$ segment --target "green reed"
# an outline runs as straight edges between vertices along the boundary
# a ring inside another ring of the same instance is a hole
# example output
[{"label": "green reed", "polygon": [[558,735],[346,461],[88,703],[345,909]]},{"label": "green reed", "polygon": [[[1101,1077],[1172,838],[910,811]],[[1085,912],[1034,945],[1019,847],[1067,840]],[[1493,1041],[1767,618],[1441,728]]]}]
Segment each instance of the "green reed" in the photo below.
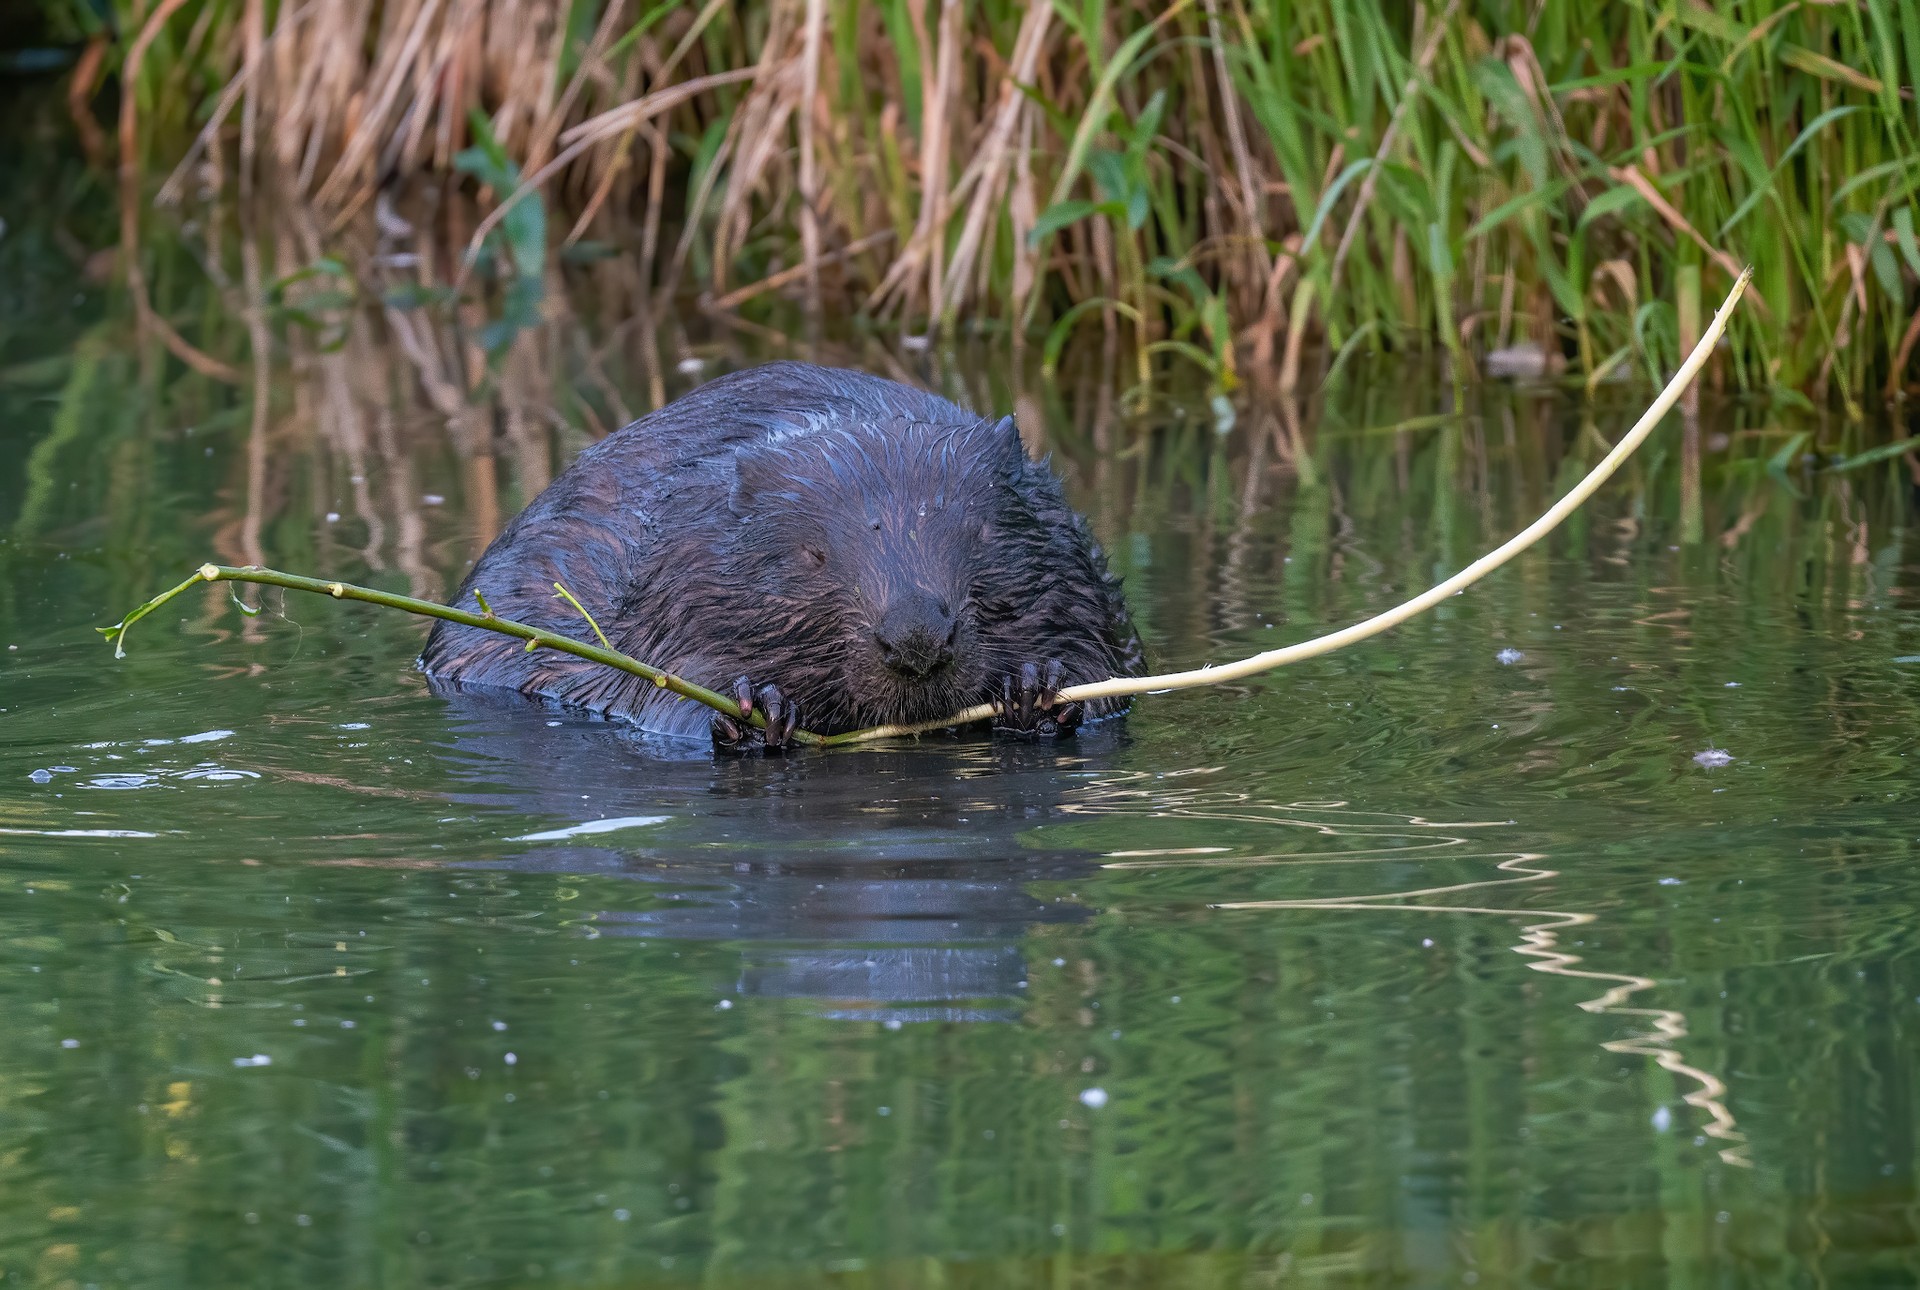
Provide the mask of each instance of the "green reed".
[{"label": "green reed", "polygon": [[[1013,329],[1055,354],[1082,328],[1104,328],[1129,347],[1142,380],[1191,362],[1224,387],[1247,377],[1295,385],[1303,360],[1330,364],[1364,351],[1431,351],[1471,374],[1494,352],[1586,381],[1663,378],[1698,331],[1697,300],[1718,298],[1741,263],[1755,265],[1758,306],[1737,321],[1716,383],[1858,408],[1905,391],[1920,330],[1915,188],[1920,185],[1920,8],[1914,1],[1655,3],[1184,0],[1161,6],[1090,0],[781,0],[754,6],[549,0],[520,40],[460,39],[431,0],[380,0],[357,27],[341,5],[302,11],[279,0],[192,0],[174,8],[111,0],[121,60],[144,23],[152,30],[123,124],[154,171],[169,169],[232,78],[246,76],[215,145],[336,216],[366,207],[383,175],[453,174],[477,111],[522,174],[586,145],[538,184],[556,233],[638,253],[656,293],[692,293],[760,318],[805,305],[909,329]],[[647,114],[632,106],[675,84],[755,70]],[[42,0],[74,34],[108,30],[77,0]],[[303,90],[302,70],[331,58],[326,86]]]}]

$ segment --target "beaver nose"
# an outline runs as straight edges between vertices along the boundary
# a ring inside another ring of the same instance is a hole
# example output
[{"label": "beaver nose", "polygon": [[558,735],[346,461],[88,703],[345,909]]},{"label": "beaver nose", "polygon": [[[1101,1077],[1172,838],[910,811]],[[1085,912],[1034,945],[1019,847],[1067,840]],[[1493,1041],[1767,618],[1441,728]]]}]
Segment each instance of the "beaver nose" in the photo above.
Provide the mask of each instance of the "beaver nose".
[{"label": "beaver nose", "polygon": [[891,605],[882,616],[873,634],[883,660],[889,669],[908,679],[924,679],[951,663],[954,657],[953,647],[958,625],[947,605],[930,595],[916,592]]}]

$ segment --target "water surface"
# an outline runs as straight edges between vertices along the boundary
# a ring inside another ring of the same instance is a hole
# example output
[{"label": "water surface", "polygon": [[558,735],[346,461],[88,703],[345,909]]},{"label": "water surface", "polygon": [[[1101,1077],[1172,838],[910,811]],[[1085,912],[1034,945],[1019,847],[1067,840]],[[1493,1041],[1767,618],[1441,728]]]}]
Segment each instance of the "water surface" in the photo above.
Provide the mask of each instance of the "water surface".
[{"label": "water surface", "polygon": [[[1445,608],[1367,645],[1239,686],[1145,699],[1131,717],[1054,748],[972,739],[744,762],[514,701],[435,697],[410,665],[425,625],[354,604],[208,587],[141,624],[119,664],[92,630],[211,556],[444,596],[489,535],[596,433],[749,355],[724,336],[662,344],[628,334],[592,359],[525,352],[449,412],[386,318],[355,328],[341,348],[295,343],[265,400],[187,375],[81,284],[30,278],[1,350],[0,641],[0,1262],[10,1285],[1345,1286],[1916,1285],[1920,875],[1920,551],[1904,463],[1831,477],[1766,469],[1786,437],[1763,407],[1710,405],[1690,474],[1677,421],[1561,535]],[[1625,428],[1640,395],[1622,390],[1589,411],[1550,392],[1488,392],[1451,419],[1452,395],[1380,368],[1288,416],[1250,399],[1224,435],[1205,401],[1159,400],[1135,414],[1100,365],[1054,383],[989,355],[904,355],[853,345],[823,355],[933,383],[988,410],[1017,409],[1107,543],[1161,666],[1225,660],[1359,619],[1428,586],[1526,522]]]}]

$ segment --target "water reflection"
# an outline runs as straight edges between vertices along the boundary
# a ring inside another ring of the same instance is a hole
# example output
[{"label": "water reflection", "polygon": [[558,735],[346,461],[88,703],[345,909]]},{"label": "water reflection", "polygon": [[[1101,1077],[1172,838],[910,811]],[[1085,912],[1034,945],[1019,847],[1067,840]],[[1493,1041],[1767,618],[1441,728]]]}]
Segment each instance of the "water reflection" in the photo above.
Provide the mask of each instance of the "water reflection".
[{"label": "water reflection", "polygon": [[1163,777],[1133,776],[1084,789],[1061,809],[1085,814],[1128,813],[1199,820],[1227,820],[1305,831],[1330,841],[1330,848],[1247,855],[1229,847],[1177,849],[1173,852],[1108,852],[1104,869],[1358,865],[1388,866],[1397,871],[1432,858],[1421,853],[1442,852],[1451,864],[1491,865],[1495,876],[1445,884],[1338,896],[1218,902],[1219,910],[1398,912],[1477,915],[1526,920],[1513,951],[1530,959],[1530,968],[1553,976],[1610,983],[1603,995],[1576,1004],[1585,1012],[1638,1019],[1650,1028],[1640,1034],[1599,1042],[1605,1051],[1647,1057],[1693,1084],[1682,1099],[1707,1117],[1701,1133],[1723,1144],[1718,1156],[1729,1165],[1752,1166],[1727,1101],[1728,1087],[1718,1076],[1688,1062],[1679,1045],[1688,1035],[1687,1015],[1678,1009],[1627,1005],[1633,996],[1659,987],[1654,977],[1580,967],[1585,960],[1562,945],[1562,932],[1596,923],[1595,913],[1434,902],[1436,898],[1549,883],[1562,875],[1540,854],[1458,850],[1473,845],[1468,831],[1516,826],[1517,821],[1443,822],[1349,810],[1343,801],[1270,804],[1206,787],[1170,788]]},{"label": "water reflection", "polygon": [[[1092,912],[1084,903],[1035,898],[1029,888],[1093,872],[1092,853],[1032,847],[1023,837],[1034,819],[1051,813],[1065,785],[1098,772],[1125,738],[1118,726],[1093,727],[1071,751],[969,738],[810,757],[716,760],[703,748],[564,714],[537,718],[517,699],[451,693],[449,757],[475,791],[455,791],[456,800],[551,816],[557,824],[525,839],[546,845],[471,865],[519,872],[619,877],[638,886],[629,906],[597,909],[579,922],[586,935],[725,942],[740,949],[733,994],[814,1000],[821,1016],[888,1023],[1015,1020],[1028,982],[1023,943],[1035,925],[1085,920]],[[632,803],[635,778],[644,778],[647,815],[601,817],[595,802]],[[579,845],[583,838],[616,833],[623,845]]]}]

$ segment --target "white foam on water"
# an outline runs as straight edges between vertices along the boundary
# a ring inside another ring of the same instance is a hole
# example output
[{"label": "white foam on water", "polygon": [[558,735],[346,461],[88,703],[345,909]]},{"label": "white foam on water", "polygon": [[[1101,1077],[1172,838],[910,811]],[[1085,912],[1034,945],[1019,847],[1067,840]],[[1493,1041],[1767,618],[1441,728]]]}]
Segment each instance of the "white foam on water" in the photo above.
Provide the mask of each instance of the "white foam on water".
[{"label": "white foam on water", "polygon": [[671,816],[637,816],[595,820],[563,828],[513,837],[506,840],[520,842],[559,840],[606,833],[632,828],[649,826],[670,820]]}]

